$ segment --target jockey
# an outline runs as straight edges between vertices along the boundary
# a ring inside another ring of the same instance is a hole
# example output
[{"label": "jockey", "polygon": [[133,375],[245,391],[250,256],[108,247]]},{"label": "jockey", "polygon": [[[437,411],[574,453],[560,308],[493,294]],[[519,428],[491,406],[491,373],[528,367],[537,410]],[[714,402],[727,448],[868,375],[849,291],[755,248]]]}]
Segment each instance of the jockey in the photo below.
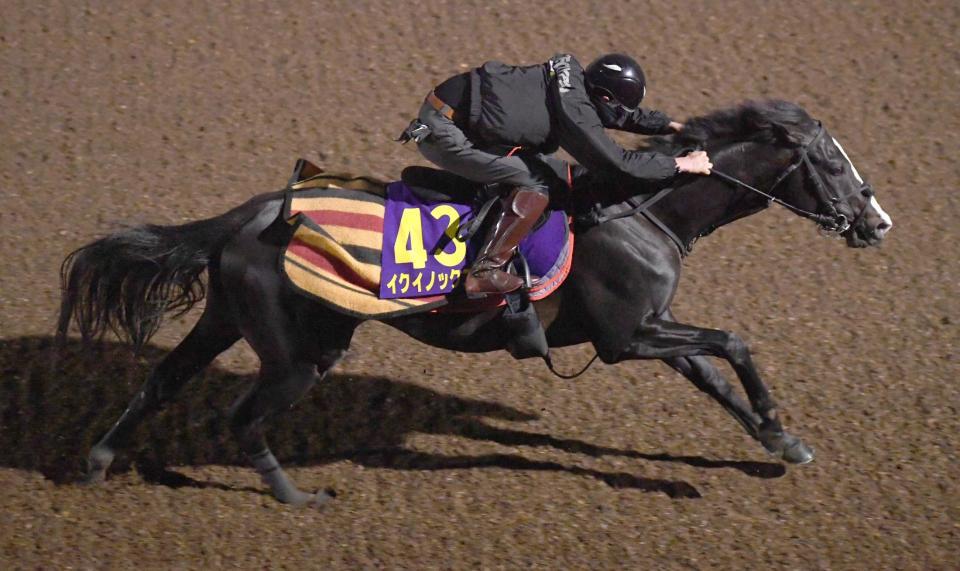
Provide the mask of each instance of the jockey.
[{"label": "jockey", "polygon": [[605,133],[604,127],[649,135],[676,133],[683,127],[662,112],[643,109],[639,106],[645,94],[645,78],[639,63],[624,54],[607,54],[594,61],[585,70],[571,54],[558,54],[543,64],[517,67],[491,61],[474,70],[450,77],[429,93],[417,116],[401,137],[402,141],[414,139],[424,157],[444,169],[479,183],[502,183],[512,189],[502,199],[503,207],[478,257],[470,269],[463,286],[469,298],[508,293],[524,285],[522,279],[503,270],[522,238],[528,233],[548,204],[548,184],[552,174],[539,155],[552,153],[561,147],[588,169],[612,168],[654,184],[663,184],[682,172],[708,174],[712,166],[703,150],[676,158],[662,153],[624,150]]}]

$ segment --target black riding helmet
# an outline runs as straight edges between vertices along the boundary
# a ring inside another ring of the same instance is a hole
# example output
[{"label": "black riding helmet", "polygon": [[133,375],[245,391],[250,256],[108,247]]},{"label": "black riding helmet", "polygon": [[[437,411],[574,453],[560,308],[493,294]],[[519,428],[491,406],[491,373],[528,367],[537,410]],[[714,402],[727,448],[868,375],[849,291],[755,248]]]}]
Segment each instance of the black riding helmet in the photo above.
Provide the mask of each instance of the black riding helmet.
[{"label": "black riding helmet", "polygon": [[642,68],[634,59],[626,55],[614,53],[601,56],[591,63],[585,70],[586,89],[591,99],[599,106],[605,107],[612,111],[619,111],[618,107],[626,111],[633,111],[638,108],[645,94],[645,78]]}]

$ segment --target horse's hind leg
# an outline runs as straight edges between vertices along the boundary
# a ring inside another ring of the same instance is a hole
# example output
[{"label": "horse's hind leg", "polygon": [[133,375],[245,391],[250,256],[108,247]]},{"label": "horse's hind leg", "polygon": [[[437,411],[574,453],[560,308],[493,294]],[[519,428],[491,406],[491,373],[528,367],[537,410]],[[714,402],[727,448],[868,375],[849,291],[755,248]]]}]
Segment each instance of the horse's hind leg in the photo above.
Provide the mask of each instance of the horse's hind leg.
[{"label": "horse's hind leg", "polygon": [[88,472],[85,479],[85,483],[99,483],[105,479],[106,473],[116,454],[127,445],[136,428],[143,420],[159,410],[170,401],[186,382],[205,367],[218,355],[234,344],[241,335],[212,291],[200,320],[182,342],[156,366],[119,419],[91,450],[88,456]]},{"label": "horse's hind leg", "polygon": [[263,424],[266,417],[289,408],[298,400],[341,359],[346,352],[346,348],[321,351],[319,355],[313,356],[316,361],[292,360],[282,363],[266,360],[262,363],[259,379],[256,385],[234,405],[231,414],[231,426],[242,450],[249,458],[265,484],[269,486],[274,496],[281,502],[298,506],[323,504],[329,497],[325,492],[307,493],[299,490],[286,474],[270,450],[265,437]]}]

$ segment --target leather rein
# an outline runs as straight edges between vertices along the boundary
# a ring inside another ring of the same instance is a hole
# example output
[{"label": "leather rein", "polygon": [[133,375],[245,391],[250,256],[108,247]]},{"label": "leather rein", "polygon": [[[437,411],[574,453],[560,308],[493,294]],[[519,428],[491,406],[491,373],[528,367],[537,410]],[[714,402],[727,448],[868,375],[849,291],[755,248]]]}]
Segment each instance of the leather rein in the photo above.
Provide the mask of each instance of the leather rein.
[{"label": "leather rein", "polygon": [[[765,197],[770,202],[778,204],[805,218],[812,220],[824,231],[838,235],[844,233],[860,221],[864,214],[868,203],[864,204],[852,221],[838,210],[838,205],[853,192],[840,196],[832,195],[824,183],[820,174],[813,165],[809,156],[811,147],[824,135],[823,124],[817,121],[817,131],[811,139],[801,146],[797,157],[778,177],[767,191],[761,190],[737,178],[716,169],[711,169],[711,175]],[[641,214],[665,234],[679,249],[684,256],[690,252],[692,243],[684,243],[671,229],[648,209],[672,192],[676,188],[672,186],[663,189],[641,202],[632,197],[626,201],[632,208],[611,214],[605,214],[595,211],[588,213],[586,222],[591,225],[599,224],[613,220]],[[805,165],[813,185],[819,208],[826,213],[812,212],[796,206],[776,197],[772,194],[788,177]],[[858,190],[865,197],[871,197],[874,193],[869,184],[864,182]]]},{"label": "leather rein", "polygon": [[[852,193],[842,196],[834,196],[827,189],[820,174],[814,167],[809,157],[809,150],[820,138],[824,132],[822,125],[818,120],[818,131],[808,142],[801,146],[800,152],[794,162],[784,170],[767,192],[765,192],[727,174],[712,168],[711,174],[725,181],[766,197],[768,201],[776,203],[807,219],[814,221],[822,230],[837,234],[842,234],[858,223],[866,211],[866,202],[851,222],[847,216],[839,212],[837,206]],[[820,206],[827,214],[822,214],[802,209],[772,195],[773,191],[794,172],[802,166],[806,166]],[[864,182],[859,190],[864,197],[871,197],[874,193],[869,184]]]}]

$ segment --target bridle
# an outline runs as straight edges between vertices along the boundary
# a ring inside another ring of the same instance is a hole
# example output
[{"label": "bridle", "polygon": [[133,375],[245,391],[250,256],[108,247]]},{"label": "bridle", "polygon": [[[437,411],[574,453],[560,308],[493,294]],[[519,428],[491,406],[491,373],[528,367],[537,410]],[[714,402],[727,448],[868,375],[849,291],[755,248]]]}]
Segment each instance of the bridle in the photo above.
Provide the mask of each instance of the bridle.
[{"label": "bridle", "polygon": [[[809,157],[810,150],[824,134],[823,124],[818,121],[816,132],[810,140],[800,146],[796,157],[777,178],[768,191],[763,191],[735,177],[712,168],[711,175],[765,197],[770,202],[776,203],[807,219],[814,221],[825,234],[839,236],[858,224],[865,214],[869,201],[865,202],[851,222],[837,207],[857,191],[868,198],[875,194],[868,182],[862,182],[858,189],[848,191],[841,196],[836,196],[829,191],[822,178]],[[575,216],[575,221],[581,226],[590,227],[607,222],[636,215],[642,215],[668,237],[678,248],[684,257],[691,251],[692,242],[686,242],[650,211],[651,207],[678,188],[675,184],[661,189],[641,202],[634,197],[627,198],[626,203],[630,208],[614,213],[605,213],[599,202],[587,211]],[[776,197],[772,194],[790,175],[799,170],[804,165],[809,174],[806,180],[813,186],[819,212],[808,211]],[[709,233],[711,229],[700,234],[697,238]]]},{"label": "bridle", "polygon": [[[865,202],[863,206],[851,222],[837,207],[855,191],[848,192],[842,196],[834,196],[826,187],[819,172],[814,167],[809,157],[810,148],[823,136],[824,129],[818,120],[816,134],[807,142],[800,147],[797,157],[778,177],[771,187],[765,192],[725,173],[712,169],[711,174],[721,179],[766,197],[770,201],[785,207],[803,217],[814,221],[822,230],[839,235],[847,231],[861,220],[869,203]],[[775,189],[802,166],[807,166],[808,180],[812,183],[819,208],[823,213],[813,212],[800,208],[774,196]],[[868,183],[863,182],[858,190],[864,197],[872,197],[874,192]]]}]

